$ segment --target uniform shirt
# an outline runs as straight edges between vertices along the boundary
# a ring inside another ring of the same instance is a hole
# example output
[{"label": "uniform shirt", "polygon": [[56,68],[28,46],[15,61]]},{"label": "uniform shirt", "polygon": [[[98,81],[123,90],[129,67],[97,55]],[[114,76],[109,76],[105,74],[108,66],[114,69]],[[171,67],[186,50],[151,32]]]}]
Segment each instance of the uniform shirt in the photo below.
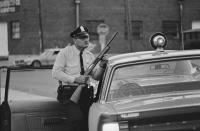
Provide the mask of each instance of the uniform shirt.
[{"label": "uniform shirt", "polygon": [[[56,59],[52,70],[52,74],[53,78],[54,78],[63,82],[66,84],[70,83],[74,83],[75,77],[79,76],[81,71],[80,64],[80,59],[79,55],[80,51],[74,46],[76,45],[74,45],[66,46],[66,47],[60,51]],[[83,52],[83,59],[84,69],[86,70],[87,67],[92,63],[95,58],[93,54],[87,50],[85,49]]]}]

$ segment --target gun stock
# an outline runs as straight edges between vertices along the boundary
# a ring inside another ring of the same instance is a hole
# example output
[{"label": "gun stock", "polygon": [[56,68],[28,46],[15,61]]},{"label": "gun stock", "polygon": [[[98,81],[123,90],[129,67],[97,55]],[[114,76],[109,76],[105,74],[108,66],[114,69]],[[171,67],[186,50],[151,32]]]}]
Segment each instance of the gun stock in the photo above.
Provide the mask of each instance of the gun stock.
[{"label": "gun stock", "polygon": [[[105,54],[109,51],[110,47],[111,46],[109,46],[112,41],[116,36],[118,33],[119,32],[116,32],[109,41],[106,45],[105,47],[99,54],[96,58],[87,69],[84,75],[90,75],[90,74],[95,67],[98,63],[101,59],[102,61],[102,59],[104,55]],[[72,101],[76,103],[78,103],[79,99],[80,99],[80,95],[82,90],[86,85],[79,85],[72,95],[70,99]]]}]

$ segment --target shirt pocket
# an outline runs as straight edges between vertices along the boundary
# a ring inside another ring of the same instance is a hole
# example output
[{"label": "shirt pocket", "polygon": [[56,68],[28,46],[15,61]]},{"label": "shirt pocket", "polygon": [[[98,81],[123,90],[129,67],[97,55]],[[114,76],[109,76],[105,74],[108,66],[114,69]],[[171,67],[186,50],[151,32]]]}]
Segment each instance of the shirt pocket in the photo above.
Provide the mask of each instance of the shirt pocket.
[{"label": "shirt pocket", "polygon": [[79,68],[80,65],[77,63],[71,62],[71,63],[67,65],[66,70],[69,74],[75,75],[80,74],[80,68],[79,70],[80,66]]}]

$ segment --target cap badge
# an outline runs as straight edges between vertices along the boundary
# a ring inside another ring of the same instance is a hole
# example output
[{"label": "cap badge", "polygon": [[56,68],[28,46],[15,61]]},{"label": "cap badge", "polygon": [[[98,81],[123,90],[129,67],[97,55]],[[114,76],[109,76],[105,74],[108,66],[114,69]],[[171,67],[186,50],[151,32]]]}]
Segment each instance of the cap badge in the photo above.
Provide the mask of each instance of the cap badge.
[{"label": "cap badge", "polygon": [[86,30],[82,27],[84,26],[80,26],[81,32],[85,31]]}]

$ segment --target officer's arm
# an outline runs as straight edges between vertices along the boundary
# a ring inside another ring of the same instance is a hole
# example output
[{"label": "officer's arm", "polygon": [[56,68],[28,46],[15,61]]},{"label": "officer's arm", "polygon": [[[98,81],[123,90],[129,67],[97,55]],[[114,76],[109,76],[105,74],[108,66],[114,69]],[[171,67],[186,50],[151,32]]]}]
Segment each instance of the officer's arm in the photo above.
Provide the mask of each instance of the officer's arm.
[{"label": "officer's arm", "polygon": [[106,60],[102,60],[92,72],[91,75],[93,79],[97,80],[101,80],[101,78],[102,78],[105,71],[107,61],[106,63]]},{"label": "officer's arm", "polygon": [[60,51],[56,58],[52,71],[52,77],[57,80],[68,83],[74,83],[75,79],[76,78],[72,76],[67,74],[64,72],[65,68],[66,61],[65,52],[64,52],[65,50],[64,49]]}]

